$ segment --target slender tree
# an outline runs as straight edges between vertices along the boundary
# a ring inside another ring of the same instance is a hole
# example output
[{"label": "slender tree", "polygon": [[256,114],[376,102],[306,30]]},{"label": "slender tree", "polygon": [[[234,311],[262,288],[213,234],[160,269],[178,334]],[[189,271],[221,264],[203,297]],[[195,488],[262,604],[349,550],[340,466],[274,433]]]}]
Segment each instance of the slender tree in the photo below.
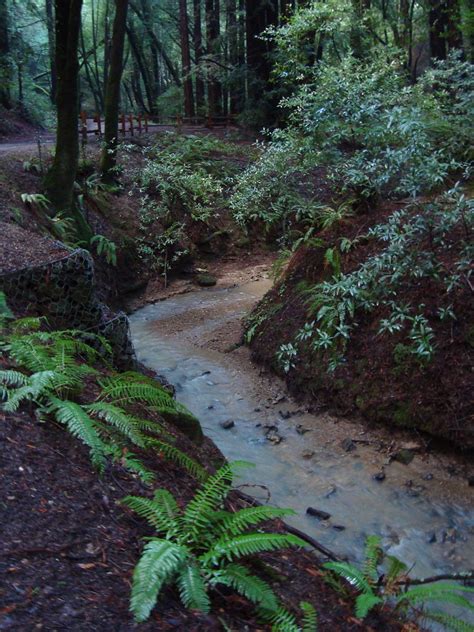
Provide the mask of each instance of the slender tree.
[{"label": "slender tree", "polygon": [[200,63],[203,55],[202,36],[202,26],[201,22],[202,18],[201,13],[201,0],[193,0],[194,16],[193,43],[195,63],[196,73],[195,85],[196,89],[196,111],[199,115],[204,108],[205,92],[204,82],[201,75],[201,70]]},{"label": "slender tree", "polygon": [[56,100],[57,116],[56,149],[53,164],[46,176],[44,182],[48,197],[55,211],[73,220],[79,240],[83,242],[89,242],[91,230],[79,209],[75,206],[73,193],[77,172],[79,152],[78,130],[79,100],[78,87],[79,64],[78,59],[78,46],[81,18],[82,0],[55,0],[56,19],[55,24],[55,50],[57,74],[57,91]]},{"label": "slender tree", "polygon": [[12,65],[10,57],[9,15],[7,0],[0,0],[0,105],[8,109],[12,106],[10,89],[12,78]]},{"label": "slender tree", "polygon": [[105,115],[104,146],[101,158],[101,171],[103,180],[110,181],[114,179],[114,168],[116,164],[116,159],[118,132],[118,124],[121,84],[123,65],[123,55],[128,6],[128,0],[115,0],[115,14],[110,54],[110,66],[108,71],[105,98]]},{"label": "slender tree", "polygon": [[53,0],[45,0],[45,7],[48,38],[48,48],[50,63],[50,98],[52,103],[55,104],[57,79],[56,74],[55,49],[54,26],[54,19]]},{"label": "slender tree", "polygon": [[191,62],[189,38],[189,30],[187,6],[186,0],[179,0],[179,15],[181,50],[183,80],[184,98],[184,111],[186,117],[191,118],[194,116],[194,99],[191,72]]}]

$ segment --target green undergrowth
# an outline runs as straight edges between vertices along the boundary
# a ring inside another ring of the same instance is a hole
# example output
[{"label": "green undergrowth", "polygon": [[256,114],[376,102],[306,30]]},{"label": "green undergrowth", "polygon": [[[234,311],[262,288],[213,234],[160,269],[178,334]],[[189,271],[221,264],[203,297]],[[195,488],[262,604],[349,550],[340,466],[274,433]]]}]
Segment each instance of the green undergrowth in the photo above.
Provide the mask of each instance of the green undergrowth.
[{"label": "green undergrowth", "polygon": [[22,406],[32,406],[36,417],[41,421],[55,420],[88,447],[93,465],[102,473],[110,460],[118,462],[149,484],[156,477],[134,450],[175,461],[201,481],[208,477],[205,468],[176,447],[176,440],[171,429],[173,425],[198,443],[202,438],[202,431],[197,419],[156,381],[135,371],[117,372],[112,368],[112,354],[109,344],[103,337],[77,330],[49,331],[43,318],[14,319],[3,298],[1,325],[1,351],[7,365],[0,372],[0,395],[5,412],[15,412]]},{"label": "green undergrowth", "polygon": [[212,136],[184,136],[172,133],[160,135],[152,147],[143,150],[144,163],[134,175],[135,189],[140,197],[140,234],[138,242],[139,254],[146,265],[166,276],[169,271],[188,255],[196,241],[208,239],[225,232],[227,212],[227,197],[243,164],[249,160],[253,150],[234,143],[220,140]]}]

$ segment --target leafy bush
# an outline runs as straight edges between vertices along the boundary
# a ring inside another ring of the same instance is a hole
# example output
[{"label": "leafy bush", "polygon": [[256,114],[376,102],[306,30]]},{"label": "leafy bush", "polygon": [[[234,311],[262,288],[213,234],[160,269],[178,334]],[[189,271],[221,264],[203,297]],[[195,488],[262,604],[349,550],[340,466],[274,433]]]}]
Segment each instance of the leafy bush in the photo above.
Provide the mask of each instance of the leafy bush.
[{"label": "leafy bush", "polygon": [[172,134],[164,134],[159,139],[158,143],[148,151],[144,166],[136,176],[137,186],[142,198],[140,217],[139,253],[153,267],[162,271],[165,277],[174,264],[187,254],[186,244],[188,228],[193,225],[203,228],[218,219],[225,205],[224,193],[231,184],[237,168],[229,162],[228,157],[232,153],[242,154],[240,147],[209,137],[185,137]]},{"label": "leafy bush", "polygon": [[334,190],[354,198],[369,198],[375,195],[401,197],[409,195],[413,197],[441,186],[453,172],[469,173],[472,156],[472,120],[474,109],[471,98],[474,76],[473,66],[452,54],[447,61],[439,62],[414,85],[409,85],[402,66],[395,55],[388,64],[384,55],[365,62],[347,55],[337,65],[327,60],[307,69],[306,83],[296,88],[294,96],[283,99],[281,104],[289,113],[289,122],[285,130],[275,130],[256,162],[248,167],[238,181],[230,202],[236,221],[245,225],[259,219],[267,225],[280,223],[285,231],[298,214],[316,225],[322,226],[318,216],[318,200],[311,190],[311,173],[314,168],[324,166]]},{"label": "leafy bush", "polygon": [[[312,350],[330,356],[329,368],[333,370],[342,359],[348,342],[360,316],[378,309],[387,314],[379,320],[379,335],[405,332],[409,352],[421,365],[431,360],[435,351],[435,337],[432,325],[432,315],[424,310],[425,305],[415,305],[400,301],[399,294],[423,279],[434,280],[441,288],[436,319],[443,321],[457,319],[452,302],[456,291],[463,286],[469,286],[472,273],[471,264],[473,249],[471,236],[474,219],[474,203],[463,195],[462,188],[458,185],[431,203],[423,205],[414,204],[391,215],[387,222],[371,228],[366,235],[357,237],[356,243],[343,239],[339,245],[344,252],[362,240],[379,242],[381,248],[353,271],[345,274],[340,271],[338,263],[334,264],[335,249],[326,250],[326,261],[330,253],[334,276],[306,290],[310,315],[315,317],[296,334],[295,344],[311,345]],[[289,359],[297,356],[296,346],[289,344],[280,348],[279,359],[285,370],[290,370]]]},{"label": "leafy bush", "polygon": [[[271,551],[292,546],[304,546],[304,542],[293,535],[268,533],[261,531],[248,533],[249,528],[262,522],[292,514],[292,510],[274,508],[266,506],[243,509],[234,513],[224,510],[223,504],[231,488],[234,469],[243,463],[237,462],[224,466],[208,479],[183,511],[178,506],[172,495],[165,489],[156,490],[152,499],[134,496],[127,496],[122,502],[149,522],[160,537],[149,538],[134,572],[131,600],[131,609],[137,621],[145,621],[149,616],[164,585],[176,582],[182,603],[188,608],[207,613],[212,609],[208,591],[219,585],[229,586],[254,603],[266,618],[281,626],[286,620],[286,627],[274,627],[281,630],[298,631],[294,618],[280,607],[276,597],[268,584],[250,573],[249,569],[235,561],[265,551]],[[308,620],[315,617],[312,609],[305,604],[308,611]]]},{"label": "leafy bush", "polygon": [[[474,611],[474,604],[465,597],[463,593],[474,593],[474,588],[469,588],[458,583],[441,581],[424,583],[416,580],[409,580],[407,566],[394,556],[386,556],[380,546],[381,539],[377,536],[369,536],[366,543],[365,560],[362,570],[347,562],[330,562],[323,565],[326,569],[347,581],[358,593],[355,604],[355,616],[363,619],[375,606],[385,603],[394,603],[396,607],[405,611],[412,608],[417,616],[440,623],[446,628],[461,632],[466,632],[472,628],[469,624],[454,616],[439,611],[420,611],[420,607],[431,602],[453,604],[469,611]],[[378,565],[385,563],[384,573],[379,576]],[[466,577],[471,576],[467,572]]]}]

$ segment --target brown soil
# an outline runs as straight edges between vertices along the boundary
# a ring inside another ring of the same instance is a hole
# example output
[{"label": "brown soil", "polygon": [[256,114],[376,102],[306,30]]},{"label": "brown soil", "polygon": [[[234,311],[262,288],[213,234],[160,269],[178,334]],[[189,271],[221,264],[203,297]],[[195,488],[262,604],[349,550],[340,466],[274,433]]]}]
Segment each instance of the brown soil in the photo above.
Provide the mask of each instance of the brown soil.
[{"label": "brown soil", "polygon": [[6,273],[26,267],[47,263],[61,258],[66,255],[68,251],[61,242],[55,241],[32,232],[23,229],[13,224],[4,222],[0,222],[0,274]]},{"label": "brown soil", "polygon": [[[131,576],[142,546],[141,539],[149,533],[143,523],[117,503],[128,493],[149,494],[149,490],[117,465],[109,468],[101,478],[92,468],[85,449],[65,431],[52,424],[38,424],[26,413],[1,417],[0,440],[2,444],[0,526],[2,546],[0,552],[0,630],[72,630],[77,631],[134,630],[224,630],[223,622],[233,630],[268,630],[256,621],[252,608],[241,598],[232,593],[215,591],[213,615],[206,616],[183,609],[174,589],[166,589],[147,624],[135,625],[128,610]],[[307,599],[317,607],[321,630],[348,632],[352,630],[402,630],[392,615],[376,614],[363,623],[352,617],[351,599],[338,594],[324,582],[316,558],[309,552],[288,551],[282,554],[262,556],[259,571],[272,584],[287,606],[297,611],[300,599]],[[153,464],[158,477],[155,487],[165,487],[174,493],[181,505],[190,499],[196,483],[176,465],[157,461]],[[198,449],[181,436],[180,447],[206,462],[215,462],[219,456],[215,448],[208,443]]]}]

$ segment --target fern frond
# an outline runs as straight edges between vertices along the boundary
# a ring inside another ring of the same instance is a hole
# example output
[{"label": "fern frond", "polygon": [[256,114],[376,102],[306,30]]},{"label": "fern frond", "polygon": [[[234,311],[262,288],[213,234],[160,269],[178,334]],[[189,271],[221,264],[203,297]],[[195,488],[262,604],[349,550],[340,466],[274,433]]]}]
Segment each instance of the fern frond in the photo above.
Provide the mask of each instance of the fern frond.
[{"label": "fern frond", "polygon": [[219,531],[232,535],[238,535],[242,533],[249,527],[271,519],[280,518],[290,515],[294,515],[295,511],[288,509],[282,509],[274,507],[259,506],[257,507],[252,507],[240,510],[234,513],[228,513],[227,517],[224,517],[219,526]]},{"label": "fern frond", "polygon": [[302,601],[299,605],[303,611],[302,632],[317,632],[318,622],[317,612],[313,605],[306,601]]},{"label": "fern frond", "polygon": [[384,601],[376,595],[372,593],[363,593],[358,595],[355,602],[355,616],[360,619],[364,619],[372,608]]},{"label": "fern frond", "polygon": [[296,536],[288,534],[256,533],[252,533],[234,537],[233,539],[224,538],[220,539],[212,548],[201,557],[202,561],[206,564],[211,563],[216,564],[223,558],[229,560],[238,559],[248,555],[254,555],[261,552],[275,550],[292,547],[302,547],[306,546],[305,542]]},{"label": "fern frond", "polygon": [[371,586],[362,572],[351,564],[344,562],[329,562],[322,565],[324,568],[332,571],[344,579],[360,592],[370,594],[374,593]]},{"label": "fern frond", "polygon": [[177,572],[188,556],[188,552],[185,548],[166,540],[154,539],[146,544],[140,559],[134,570],[130,608],[137,622],[141,622],[146,620],[155,604],[159,593],[164,583],[170,580]]},{"label": "fern frond", "polygon": [[397,597],[397,602],[400,603],[406,602],[411,603],[416,603],[428,601],[434,601],[454,604],[474,611],[474,603],[458,593],[474,593],[474,588],[472,588],[449,582],[438,582],[438,583],[416,586],[408,590]]},{"label": "fern frond", "polygon": [[408,569],[407,565],[396,557],[387,554],[385,559],[389,562],[389,566],[386,574],[387,584],[390,584],[397,579],[398,579],[401,574],[406,572]]},{"label": "fern frond", "polygon": [[10,326],[10,329],[13,334],[17,334],[21,333],[32,332],[38,330],[41,326],[43,319],[42,317],[26,317],[15,320]]},{"label": "fern frond", "polygon": [[2,370],[0,373],[0,399],[5,399],[8,395],[8,387],[12,387],[17,388],[25,386],[28,380],[27,376],[20,372],[15,370]]},{"label": "fern frond", "polygon": [[205,613],[209,612],[211,608],[211,603],[206,589],[206,585],[199,568],[194,564],[188,563],[181,570],[177,578],[177,582],[181,600],[186,607],[191,609],[195,609]]},{"label": "fern frond", "polygon": [[164,457],[170,461],[174,462],[183,467],[195,478],[199,481],[202,482],[208,479],[209,475],[207,471],[196,461],[177,448],[165,442],[152,438],[146,438],[146,447],[152,447],[161,452]]},{"label": "fern frond", "polygon": [[278,605],[276,596],[268,584],[264,581],[250,573],[248,569],[241,565],[237,564],[228,564],[217,576],[217,582],[229,586],[248,599],[253,603],[261,606],[262,608],[270,610],[276,610]]},{"label": "fern frond", "polygon": [[156,475],[150,470],[146,467],[140,459],[136,458],[133,453],[128,452],[121,457],[124,467],[128,470],[135,473],[139,476],[143,483],[150,484],[156,479]]},{"label": "fern frond", "polygon": [[378,576],[377,568],[381,554],[381,537],[374,535],[370,535],[366,538],[365,549],[365,555],[363,571],[365,577],[370,584],[377,582]]},{"label": "fern frond", "polygon": [[177,524],[176,520],[179,515],[179,509],[173,496],[166,489],[161,489],[156,491],[153,499],[135,496],[127,496],[121,502],[127,506],[144,519],[160,533],[176,532]]},{"label": "fern frond", "polygon": [[277,609],[269,610],[262,608],[259,609],[259,615],[264,622],[272,624],[272,632],[300,632],[300,628],[297,623],[295,616],[280,605]]},{"label": "fern frond", "polygon": [[62,424],[66,425],[71,434],[78,438],[90,448],[91,459],[93,464],[100,469],[104,469],[106,448],[100,437],[93,419],[87,415],[83,408],[77,403],[67,400],[63,401],[56,398],[52,398],[52,403],[54,407],[54,414],[57,421]]},{"label": "fern frond", "polygon": [[212,513],[218,509],[229,492],[233,480],[235,464],[226,464],[208,479],[187,506],[183,519],[189,530],[191,536],[198,540],[201,532],[208,530],[212,522],[211,517]]},{"label": "fern frond", "polygon": [[133,418],[121,408],[107,402],[96,402],[84,407],[87,412],[93,416],[95,416],[118,429],[122,435],[126,437],[134,444],[140,447],[145,447],[148,439],[143,435],[137,427]]},{"label": "fern frond", "polygon": [[473,625],[454,616],[439,612],[428,611],[428,612],[423,613],[423,618],[433,621],[440,624],[445,628],[449,630],[453,630],[455,632],[473,632]]},{"label": "fern frond", "polygon": [[64,383],[64,376],[54,371],[40,371],[27,378],[24,385],[15,390],[8,393],[8,400],[4,405],[4,409],[9,412],[15,412],[24,400],[29,401],[39,399],[40,397],[49,395],[51,390],[54,390],[55,386]]}]

